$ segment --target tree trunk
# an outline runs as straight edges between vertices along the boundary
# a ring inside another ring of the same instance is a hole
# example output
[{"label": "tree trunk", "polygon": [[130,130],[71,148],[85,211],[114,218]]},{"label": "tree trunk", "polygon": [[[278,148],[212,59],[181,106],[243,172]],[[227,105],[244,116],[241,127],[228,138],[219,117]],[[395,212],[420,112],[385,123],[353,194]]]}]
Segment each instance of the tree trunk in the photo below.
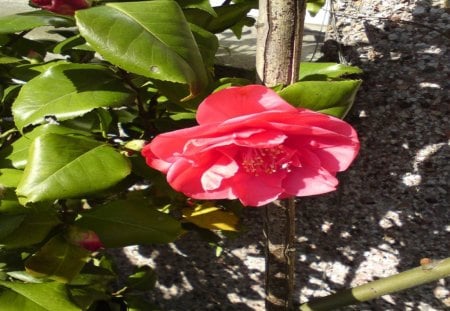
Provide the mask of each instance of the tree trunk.
[{"label": "tree trunk", "polygon": [[[258,80],[266,86],[285,85],[293,84],[298,79],[306,4],[306,0],[259,0],[259,9],[256,64]],[[279,200],[262,208],[263,212],[264,232],[266,240],[266,277],[265,281],[266,303],[266,310],[272,311],[277,310],[293,310],[292,302],[295,280],[294,276],[295,258],[295,203],[293,198],[289,199]]]}]

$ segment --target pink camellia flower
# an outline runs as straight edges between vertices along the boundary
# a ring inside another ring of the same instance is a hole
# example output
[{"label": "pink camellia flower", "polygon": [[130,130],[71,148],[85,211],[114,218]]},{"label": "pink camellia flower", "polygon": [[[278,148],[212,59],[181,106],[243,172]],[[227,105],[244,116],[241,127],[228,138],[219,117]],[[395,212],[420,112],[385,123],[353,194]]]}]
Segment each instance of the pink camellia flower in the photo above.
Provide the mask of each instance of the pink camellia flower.
[{"label": "pink camellia flower", "polygon": [[205,99],[199,106],[196,117],[198,126],[161,134],[155,137],[142,151],[148,165],[166,174],[168,183],[176,190],[192,198],[208,200],[215,199],[239,199],[245,206],[260,206],[281,198],[322,194],[335,190],[338,182],[335,176],[337,172],[347,169],[358,153],[359,143],[355,130],[347,123],[337,118],[305,109],[293,107],[270,89],[259,85],[229,88],[214,93]]},{"label": "pink camellia flower", "polygon": [[31,3],[45,10],[53,12],[58,14],[65,15],[73,15],[76,10],[88,8],[92,4],[87,0],[31,0]]}]

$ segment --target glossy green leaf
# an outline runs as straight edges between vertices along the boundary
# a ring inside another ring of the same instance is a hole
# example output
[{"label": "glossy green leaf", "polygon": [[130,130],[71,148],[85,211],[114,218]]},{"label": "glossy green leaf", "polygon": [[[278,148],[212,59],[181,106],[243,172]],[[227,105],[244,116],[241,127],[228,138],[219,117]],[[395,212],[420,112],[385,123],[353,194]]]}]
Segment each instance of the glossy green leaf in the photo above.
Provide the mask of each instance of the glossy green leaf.
[{"label": "glossy green leaf", "polygon": [[35,139],[30,148],[28,161],[23,178],[17,188],[17,193],[21,203],[26,203],[59,199],[77,197],[107,189],[126,177],[131,171],[129,161],[112,147],[86,138],[56,134],[46,134]]},{"label": "glossy green leaf", "polygon": [[38,27],[44,26],[67,27],[73,25],[73,20],[69,17],[62,16],[53,14],[47,11],[33,11],[31,12],[21,13],[14,15],[4,16],[0,17],[0,33],[12,33],[19,32],[32,29]]},{"label": "glossy green leaf", "polygon": [[344,117],[351,107],[355,98],[358,89],[361,83],[361,80],[346,80],[344,81],[304,81],[298,82],[287,87],[280,91],[279,95],[291,104],[297,107],[307,108],[316,111],[342,118]]},{"label": "glossy green leaf", "polygon": [[80,116],[98,107],[105,107],[126,105],[132,101],[134,97],[134,93],[128,88],[108,69],[99,65],[75,64],[59,64],[50,68],[32,80],[22,87],[17,98],[12,107],[15,122],[20,131],[27,125],[44,123],[46,117],[51,116],[59,120],[65,120]]},{"label": "glossy green leaf", "polygon": [[86,132],[54,124],[46,124],[34,128],[32,132],[27,133],[22,136],[16,141],[10,145],[0,150],[0,166],[7,167],[13,167],[18,169],[22,169],[26,166],[28,157],[28,152],[31,145],[35,138],[42,135],[50,133],[67,135],[72,136],[91,136],[90,132]]},{"label": "glossy green leaf", "polygon": [[107,247],[122,247],[128,245],[140,244],[163,243],[171,242],[177,238],[181,232],[181,227],[179,222],[170,216],[147,206],[147,202],[143,200],[119,200],[103,205],[94,207],[93,209],[83,213],[81,218],[75,222],[77,226],[84,227],[95,231],[104,245]]},{"label": "glossy green leaf", "polygon": [[17,228],[7,236],[0,240],[0,244],[8,248],[16,248],[28,246],[39,243],[44,239],[53,228],[61,223],[54,210],[32,209],[27,209],[24,213],[25,217]]},{"label": "glossy green leaf", "polygon": [[300,72],[299,81],[318,81],[339,78],[346,75],[355,74],[360,74],[363,72],[360,68],[353,66],[346,65],[335,63],[328,63],[306,62],[302,62],[300,65]]},{"label": "glossy green leaf", "polygon": [[17,310],[30,311],[80,311],[79,307],[72,303],[69,297],[67,289],[63,283],[53,282],[34,284],[28,284],[24,283],[0,281],[0,285],[7,289],[0,292],[0,305],[2,311],[19,311]]},{"label": "glossy green leaf", "polygon": [[60,234],[51,239],[34,254],[25,261],[25,270],[31,275],[35,277],[44,277],[64,283],[70,282],[74,277],[78,275],[90,256],[90,252],[82,247],[74,245],[66,241]]},{"label": "glossy green leaf", "polygon": [[158,80],[180,83],[189,85],[191,95],[195,95],[204,89],[208,81],[204,64],[188,24],[181,9],[175,1],[156,0],[139,2],[112,3],[76,12],[76,20],[81,34],[94,49],[110,62],[128,71]]}]

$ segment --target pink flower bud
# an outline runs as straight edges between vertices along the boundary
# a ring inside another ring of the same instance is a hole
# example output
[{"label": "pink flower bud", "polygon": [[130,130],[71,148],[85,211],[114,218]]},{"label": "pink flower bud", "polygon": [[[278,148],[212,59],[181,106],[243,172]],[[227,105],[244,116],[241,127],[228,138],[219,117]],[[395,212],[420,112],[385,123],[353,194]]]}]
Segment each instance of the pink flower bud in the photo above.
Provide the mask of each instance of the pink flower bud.
[{"label": "pink flower bud", "polygon": [[74,15],[75,10],[84,9],[90,7],[90,3],[86,0],[31,0],[31,3],[42,9],[63,15]]},{"label": "pink flower bud", "polygon": [[71,243],[84,248],[92,252],[96,251],[104,246],[103,245],[98,236],[94,231],[80,228],[78,227],[71,227],[68,232],[68,239]]}]

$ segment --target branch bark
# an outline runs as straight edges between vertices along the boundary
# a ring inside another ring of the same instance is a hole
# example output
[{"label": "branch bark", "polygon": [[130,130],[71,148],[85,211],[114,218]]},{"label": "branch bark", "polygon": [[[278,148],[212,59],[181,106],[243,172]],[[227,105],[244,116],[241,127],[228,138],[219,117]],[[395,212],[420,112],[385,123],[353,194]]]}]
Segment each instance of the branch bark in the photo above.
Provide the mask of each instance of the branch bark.
[{"label": "branch bark", "polygon": [[[294,83],[298,80],[306,5],[306,0],[260,0],[258,25],[256,65],[259,82],[267,86],[286,85]],[[281,310],[293,310],[293,296],[295,280],[295,203],[293,198],[290,199],[279,200],[263,208],[264,233],[266,241],[266,281],[265,285],[266,297],[266,310],[270,311]]]}]

